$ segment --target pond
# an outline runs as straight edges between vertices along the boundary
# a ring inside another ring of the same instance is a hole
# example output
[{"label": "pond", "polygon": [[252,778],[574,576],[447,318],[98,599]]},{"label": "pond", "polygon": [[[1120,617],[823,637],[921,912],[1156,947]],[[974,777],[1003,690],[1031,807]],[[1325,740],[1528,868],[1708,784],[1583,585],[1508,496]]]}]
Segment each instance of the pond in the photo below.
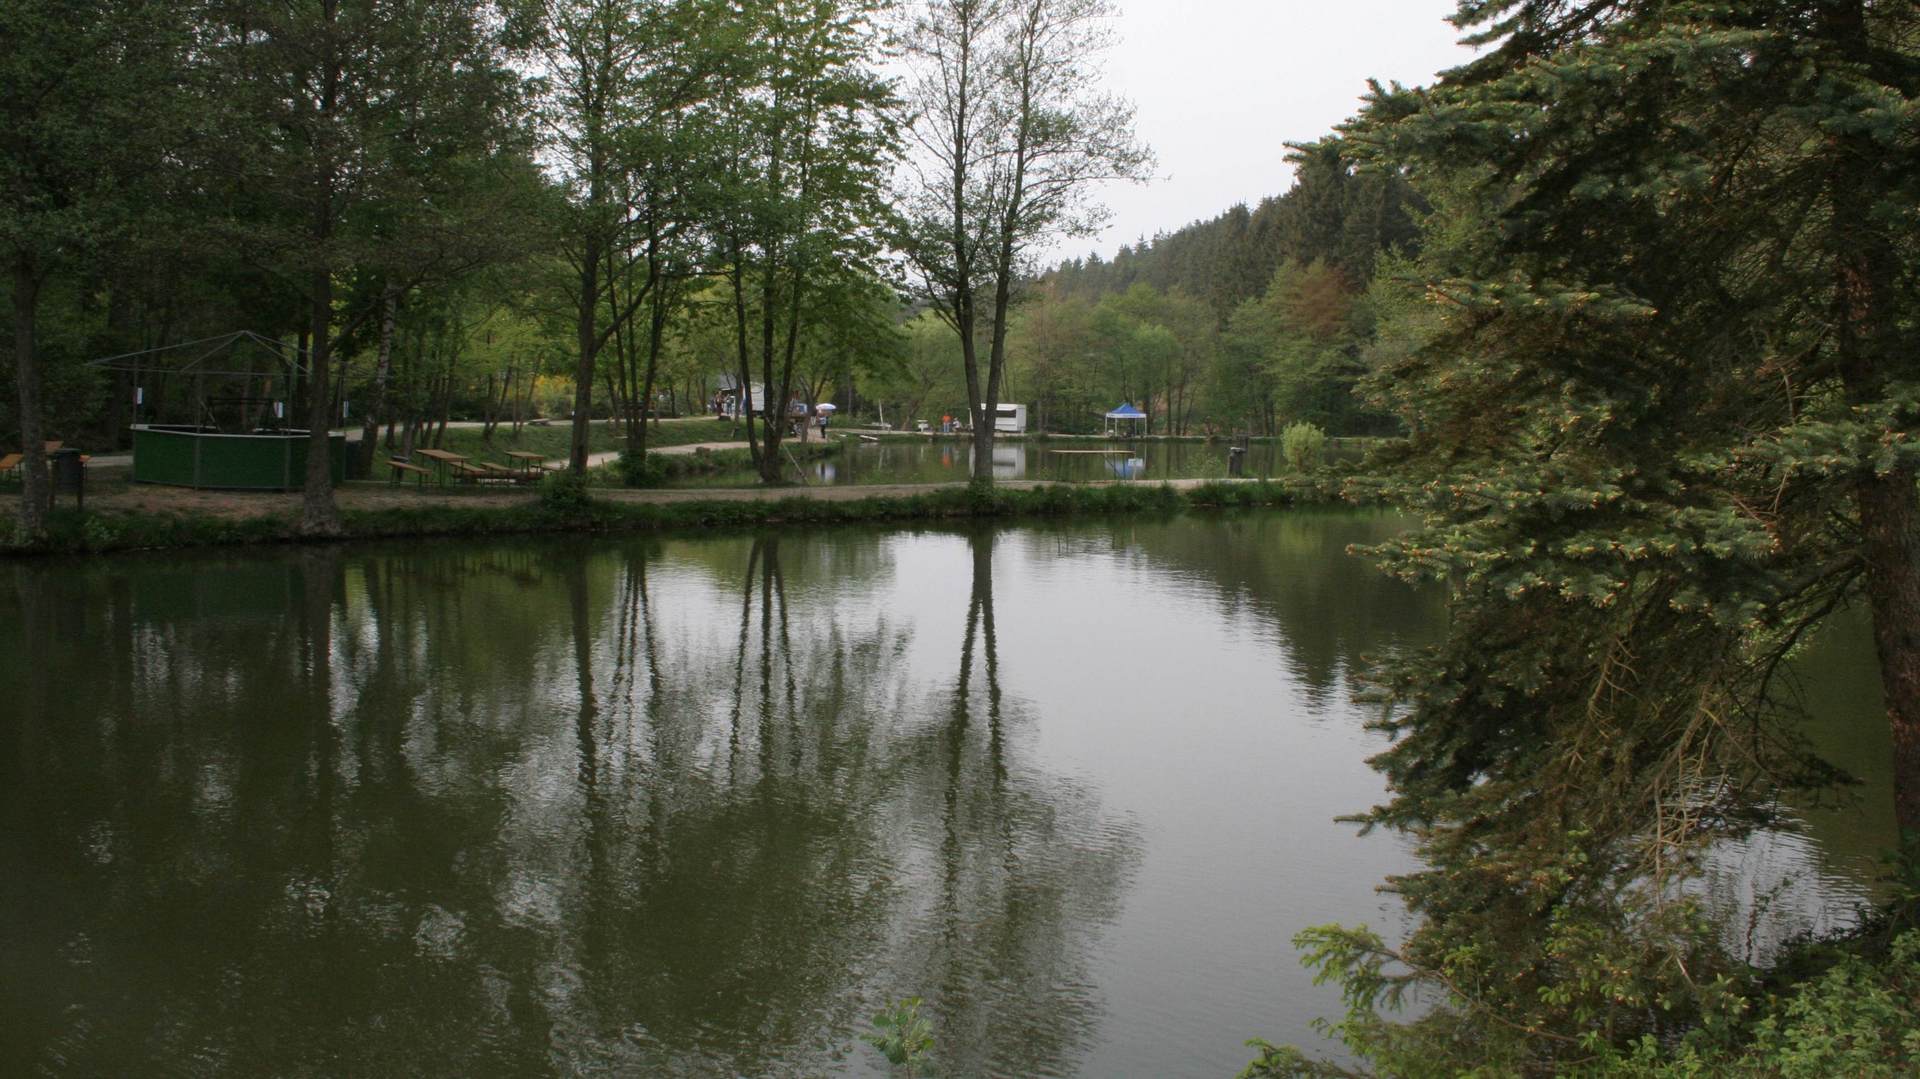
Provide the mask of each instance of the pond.
[{"label": "pond", "polygon": [[[995,479],[1067,482],[1225,478],[1228,474],[1228,442],[1110,442],[1058,439],[1041,441],[1000,441],[993,450]],[[892,438],[874,442],[851,441],[843,453],[801,463],[808,484],[818,485],[962,483],[971,477],[973,450],[971,443],[957,439],[913,440]],[[1244,474],[1250,477],[1270,477],[1287,472],[1276,442],[1256,442],[1250,445]],[[757,482],[751,474],[735,473],[692,479],[678,485],[737,486]],[[1335,460],[1359,459],[1361,442],[1356,440],[1332,445],[1327,455]]]},{"label": "pond", "polygon": [[[1367,659],[1432,638],[1438,605],[1343,553],[1400,527],[1385,515],[1321,511],[954,530],[831,530],[709,537],[416,544],[0,564],[0,740],[0,1073],[884,1075],[881,1057],[858,1039],[887,1001],[924,997],[948,1075],[1233,1075],[1252,1035],[1324,1046],[1309,1023],[1340,1008],[1336,991],[1312,985],[1288,939],[1303,927],[1333,921],[1401,926],[1381,878],[1413,866],[1404,840],[1335,822],[1384,794],[1364,760],[1383,745],[1350,692]],[[1859,898],[1888,825],[1873,814],[1831,810],[1800,833],[1734,852],[1735,886],[1771,890],[1780,865],[1807,881],[1785,903],[1815,921]],[[1832,678],[1842,744],[1875,727],[1856,663],[1809,664],[1810,694]]]}]

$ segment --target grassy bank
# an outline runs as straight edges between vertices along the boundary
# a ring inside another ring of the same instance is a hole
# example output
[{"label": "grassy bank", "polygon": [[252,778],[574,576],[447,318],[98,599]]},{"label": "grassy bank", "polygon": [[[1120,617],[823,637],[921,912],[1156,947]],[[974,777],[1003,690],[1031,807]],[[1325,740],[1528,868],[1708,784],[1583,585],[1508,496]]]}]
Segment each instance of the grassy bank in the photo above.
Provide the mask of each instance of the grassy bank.
[{"label": "grassy bank", "polygon": [[[1166,485],[1050,485],[1028,488],[942,487],[910,495],[828,500],[804,497],[756,500],[733,499],[626,502],[597,499],[573,485],[553,483],[539,496],[503,505],[438,505],[343,512],[344,540],[562,533],[608,533],[874,522],[879,523],[976,518],[1066,517],[1285,506],[1334,500],[1337,483],[1332,480],[1210,483],[1180,490]],[[175,512],[80,512],[62,509],[52,516],[49,542],[35,546],[5,545],[0,551],[15,556],[306,542],[294,514],[244,516]]]},{"label": "grassy bank", "polygon": [[[572,432],[570,421],[556,421],[546,426],[524,425],[517,436],[505,422],[495,429],[491,440],[482,439],[482,429],[451,427],[446,431],[443,449],[466,456],[497,459],[507,450],[540,453],[555,461],[564,460],[570,451]],[[744,428],[736,435],[734,425],[718,422],[710,416],[659,421],[649,425],[647,442],[651,449],[745,438]],[[589,425],[589,452],[594,453],[618,451],[625,448],[625,434],[608,421],[596,420]],[[387,457],[383,442],[376,456],[382,462]]]}]

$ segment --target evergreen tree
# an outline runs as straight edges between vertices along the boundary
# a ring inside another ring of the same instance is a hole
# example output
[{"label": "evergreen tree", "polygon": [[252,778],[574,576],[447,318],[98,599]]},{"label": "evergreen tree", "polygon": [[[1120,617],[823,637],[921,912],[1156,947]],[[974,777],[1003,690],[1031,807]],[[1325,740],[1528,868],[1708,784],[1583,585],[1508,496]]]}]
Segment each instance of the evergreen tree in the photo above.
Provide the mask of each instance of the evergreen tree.
[{"label": "evergreen tree", "polygon": [[[1915,511],[1920,348],[1920,9],[1858,0],[1750,5],[1468,0],[1457,20],[1500,46],[1427,92],[1380,91],[1344,139],[1374,166],[1408,174],[1436,204],[1423,284],[1434,314],[1373,384],[1415,434],[1378,472],[1378,492],[1424,510],[1430,524],[1383,549],[1397,573],[1445,582],[1454,600],[1446,643],[1392,671],[1394,746],[1380,758],[1395,795],[1367,819],[1413,832],[1430,867],[1394,882],[1422,922],[1399,951],[1363,933],[1325,933],[1317,954],[1360,1006],[1345,1033],[1389,1072],[1434,1075],[1471,1067],[1540,1074],[1647,1045],[1732,1036],[1752,974],[1730,959],[1682,886],[1707,842],[1764,824],[1779,787],[1821,787],[1839,778],[1806,751],[1784,669],[1796,646],[1840,608],[1863,601],[1872,612],[1894,749],[1895,815],[1909,838],[1920,825],[1920,531]],[[1448,1004],[1410,1028],[1382,1025],[1368,1008],[1412,981],[1442,986]]]}]

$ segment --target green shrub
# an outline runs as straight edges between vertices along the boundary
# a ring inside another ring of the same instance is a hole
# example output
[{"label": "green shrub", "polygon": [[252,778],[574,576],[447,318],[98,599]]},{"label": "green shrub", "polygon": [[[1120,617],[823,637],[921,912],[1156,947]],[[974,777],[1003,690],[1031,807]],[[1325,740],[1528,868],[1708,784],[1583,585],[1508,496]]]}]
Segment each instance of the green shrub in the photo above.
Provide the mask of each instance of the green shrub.
[{"label": "green shrub", "polygon": [[565,470],[548,475],[541,483],[540,497],[543,508],[555,514],[571,516],[582,515],[592,508],[593,503],[587,479],[569,470]]},{"label": "green shrub", "polygon": [[1322,461],[1327,439],[1324,431],[1312,424],[1303,422],[1290,425],[1284,430],[1282,438],[1282,453],[1289,465],[1296,471],[1307,471],[1318,467]]},{"label": "green shrub", "polygon": [[657,455],[636,455],[623,449],[618,460],[618,470],[622,484],[630,488],[649,488],[663,486],[670,477],[669,469]]},{"label": "green shrub", "polygon": [[121,532],[112,522],[99,515],[89,515],[83,526],[84,545],[91,550],[104,550],[112,548],[120,538]]}]

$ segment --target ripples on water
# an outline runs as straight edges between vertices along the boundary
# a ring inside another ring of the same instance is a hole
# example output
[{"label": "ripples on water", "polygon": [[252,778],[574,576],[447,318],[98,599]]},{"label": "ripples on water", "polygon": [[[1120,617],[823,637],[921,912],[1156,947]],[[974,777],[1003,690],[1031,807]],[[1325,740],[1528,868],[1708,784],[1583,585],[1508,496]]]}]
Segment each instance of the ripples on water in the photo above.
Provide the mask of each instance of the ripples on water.
[{"label": "ripples on water", "polygon": [[857,1039],[887,1000],[925,997],[950,1075],[1233,1074],[1250,1035],[1312,1041],[1309,1021],[1340,1006],[1299,968],[1290,935],[1321,921],[1399,923],[1373,885],[1410,864],[1400,841],[1332,823],[1383,793],[1363,760],[1380,747],[1348,693],[1363,656],[1425,640],[1438,626],[1435,606],[1341,554],[1396,527],[1379,516],[1301,513],[962,532],[845,530],[711,539],[450,544],[7,565],[0,595],[0,668],[13,699],[0,724],[0,1072],[255,1074],[880,1074],[879,1056]]}]

